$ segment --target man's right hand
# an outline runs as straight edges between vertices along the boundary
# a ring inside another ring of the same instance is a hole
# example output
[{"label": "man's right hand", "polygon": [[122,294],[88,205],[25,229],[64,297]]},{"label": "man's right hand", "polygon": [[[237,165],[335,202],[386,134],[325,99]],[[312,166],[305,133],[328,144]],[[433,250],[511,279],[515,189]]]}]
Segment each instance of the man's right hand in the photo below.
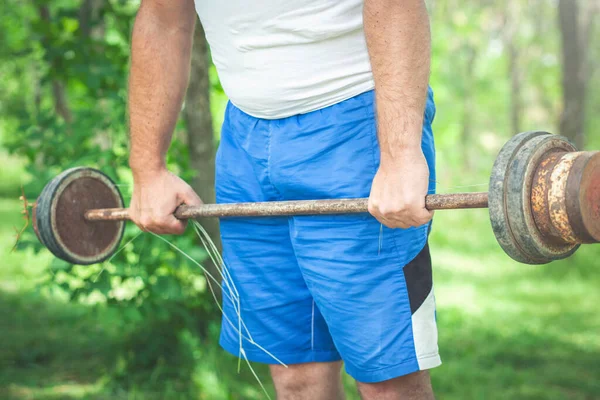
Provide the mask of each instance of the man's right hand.
[{"label": "man's right hand", "polygon": [[193,206],[201,205],[202,201],[190,186],[180,178],[165,169],[150,172],[146,171],[138,172],[134,171],[134,183],[133,194],[129,209],[131,219],[140,229],[158,234],[183,234],[188,222],[176,218],[173,214],[176,208],[183,204]]}]

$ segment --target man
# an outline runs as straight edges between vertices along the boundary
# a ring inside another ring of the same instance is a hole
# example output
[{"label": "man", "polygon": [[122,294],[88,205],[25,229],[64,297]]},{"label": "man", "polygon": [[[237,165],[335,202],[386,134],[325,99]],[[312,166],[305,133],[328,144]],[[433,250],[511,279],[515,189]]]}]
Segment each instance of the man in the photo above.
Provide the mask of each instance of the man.
[{"label": "man", "polygon": [[[430,261],[427,239],[432,215],[425,207],[425,195],[434,190],[434,150],[431,126],[435,111],[428,85],[430,62],[430,37],[428,16],[423,0],[262,0],[250,2],[239,0],[143,0],[134,26],[129,97],[131,140],[130,164],[135,182],[131,208],[133,221],[143,229],[163,234],[184,232],[185,224],[171,215],[179,204],[197,205],[202,202],[188,185],[165,169],[165,157],[187,84],[196,11],[200,17],[224,89],[229,97],[216,163],[216,190],[218,203],[234,202],[369,197],[369,214],[264,218],[229,218],[221,220],[223,255],[228,272],[223,295],[224,315],[220,344],[231,353],[246,355],[250,361],[269,363],[278,399],[344,399],[340,378],[341,360],[349,374],[357,380],[362,399],[433,399],[428,370],[439,365]],[[238,332],[238,311],[245,324]]]}]

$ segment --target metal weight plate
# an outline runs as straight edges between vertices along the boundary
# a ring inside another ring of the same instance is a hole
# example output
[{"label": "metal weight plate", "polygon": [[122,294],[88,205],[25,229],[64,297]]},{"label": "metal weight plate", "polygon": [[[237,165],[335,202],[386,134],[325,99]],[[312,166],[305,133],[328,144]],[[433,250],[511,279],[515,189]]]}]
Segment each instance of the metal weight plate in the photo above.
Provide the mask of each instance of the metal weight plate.
[{"label": "metal weight plate", "polygon": [[569,220],[573,231],[578,240],[583,243],[600,243],[600,152],[584,152],[574,162],[573,166],[569,174],[566,187],[567,193],[572,194],[566,197],[566,206]]},{"label": "metal weight plate", "polygon": [[33,209],[33,224],[36,235],[42,244],[55,255],[59,253],[59,249],[53,237],[51,230],[47,228],[50,224],[48,219],[49,217],[50,203],[54,192],[59,181],[57,176],[46,185],[39,196]]},{"label": "metal weight plate", "polygon": [[524,132],[514,136],[503,146],[498,155],[493,166],[489,186],[489,209],[490,219],[493,231],[498,242],[507,255],[517,261],[525,263],[537,263],[522,250],[512,232],[508,218],[508,213],[506,197],[507,185],[507,177],[509,168],[515,156],[525,144],[536,137],[547,136],[551,134],[544,132]]},{"label": "metal weight plate", "polygon": [[507,218],[512,236],[520,250],[521,261],[531,264],[543,264],[552,261],[565,258],[573,254],[580,247],[574,243],[559,242],[550,237],[541,234],[536,224],[532,211],[532,185],[534,176],[543,160],[548,158],[552,153],[569,153],[568,156],[575,154],[576,148],[566,138],[555,135],[536,136],[522,145],[515,154],[507,169],[505,181],[505,207],[507,211]]},{"label": "metal weight plate", "polygon": [[107,259],[116,251],[124,233],[124,221],[106,221],[90,222],[84,219],[84,214],[88,209],[103,208],[122,208],[124,204],[122,197],[115,183],[106,175],[96,169],[78,167],[63,172],[48,183],[38,198],[35,209],[34,227],[40,241],[57,257],[74,264],[87,265],[101,262]]}]

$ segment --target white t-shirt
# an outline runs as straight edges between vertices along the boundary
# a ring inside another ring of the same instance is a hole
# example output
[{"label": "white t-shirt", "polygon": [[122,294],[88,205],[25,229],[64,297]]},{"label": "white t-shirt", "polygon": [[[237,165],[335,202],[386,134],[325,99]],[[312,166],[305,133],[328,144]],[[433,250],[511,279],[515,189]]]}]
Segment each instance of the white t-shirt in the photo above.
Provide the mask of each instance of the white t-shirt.
[{"label": "white t-shirt", "polygon": [[259,118],[274,119],[310,112],[337,103],[373,88],[374,84],[364,35],[362,14],[363,0],[196,0],[196,9],[201,20],[223,88],[232,103],[246,113]]}]

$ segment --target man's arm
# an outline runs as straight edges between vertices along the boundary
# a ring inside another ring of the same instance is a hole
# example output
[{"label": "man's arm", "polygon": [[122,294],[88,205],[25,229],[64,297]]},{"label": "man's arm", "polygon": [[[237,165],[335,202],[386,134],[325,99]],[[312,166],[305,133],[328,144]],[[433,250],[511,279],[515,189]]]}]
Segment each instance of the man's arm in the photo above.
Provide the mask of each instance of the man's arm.
[{"label": "man's arm", "polygon": [[369,203],[369,211],[381,222],[387,226],[404,228],[423,225],[431,219],[432,215],[424,206],[429,182],[429,170],[421,148],[421,140],[424,112],[427,96],[430,67],[430,31],[428,14],[423,0],[364,0],[364,28],[374,77],[378,125],[378,136],[381,154],[380,167],[373,181]]},{"label": "man's arm", "polygon": [[202,203],[191,187],[166,169],[165,157],[170,144],[174,127],[178,118],[189,77],[192,43],[196,17],[193,0],[142,0],[133,29],[131,65],[129,84],[129,116],[131,149],[129,161],[134,177],[134,189],[130,209],[132,219],[140,228],[157,233],[183,233],[186,223],[178,220],[172,215],[177,206],[183,204],[194,205]]}]

